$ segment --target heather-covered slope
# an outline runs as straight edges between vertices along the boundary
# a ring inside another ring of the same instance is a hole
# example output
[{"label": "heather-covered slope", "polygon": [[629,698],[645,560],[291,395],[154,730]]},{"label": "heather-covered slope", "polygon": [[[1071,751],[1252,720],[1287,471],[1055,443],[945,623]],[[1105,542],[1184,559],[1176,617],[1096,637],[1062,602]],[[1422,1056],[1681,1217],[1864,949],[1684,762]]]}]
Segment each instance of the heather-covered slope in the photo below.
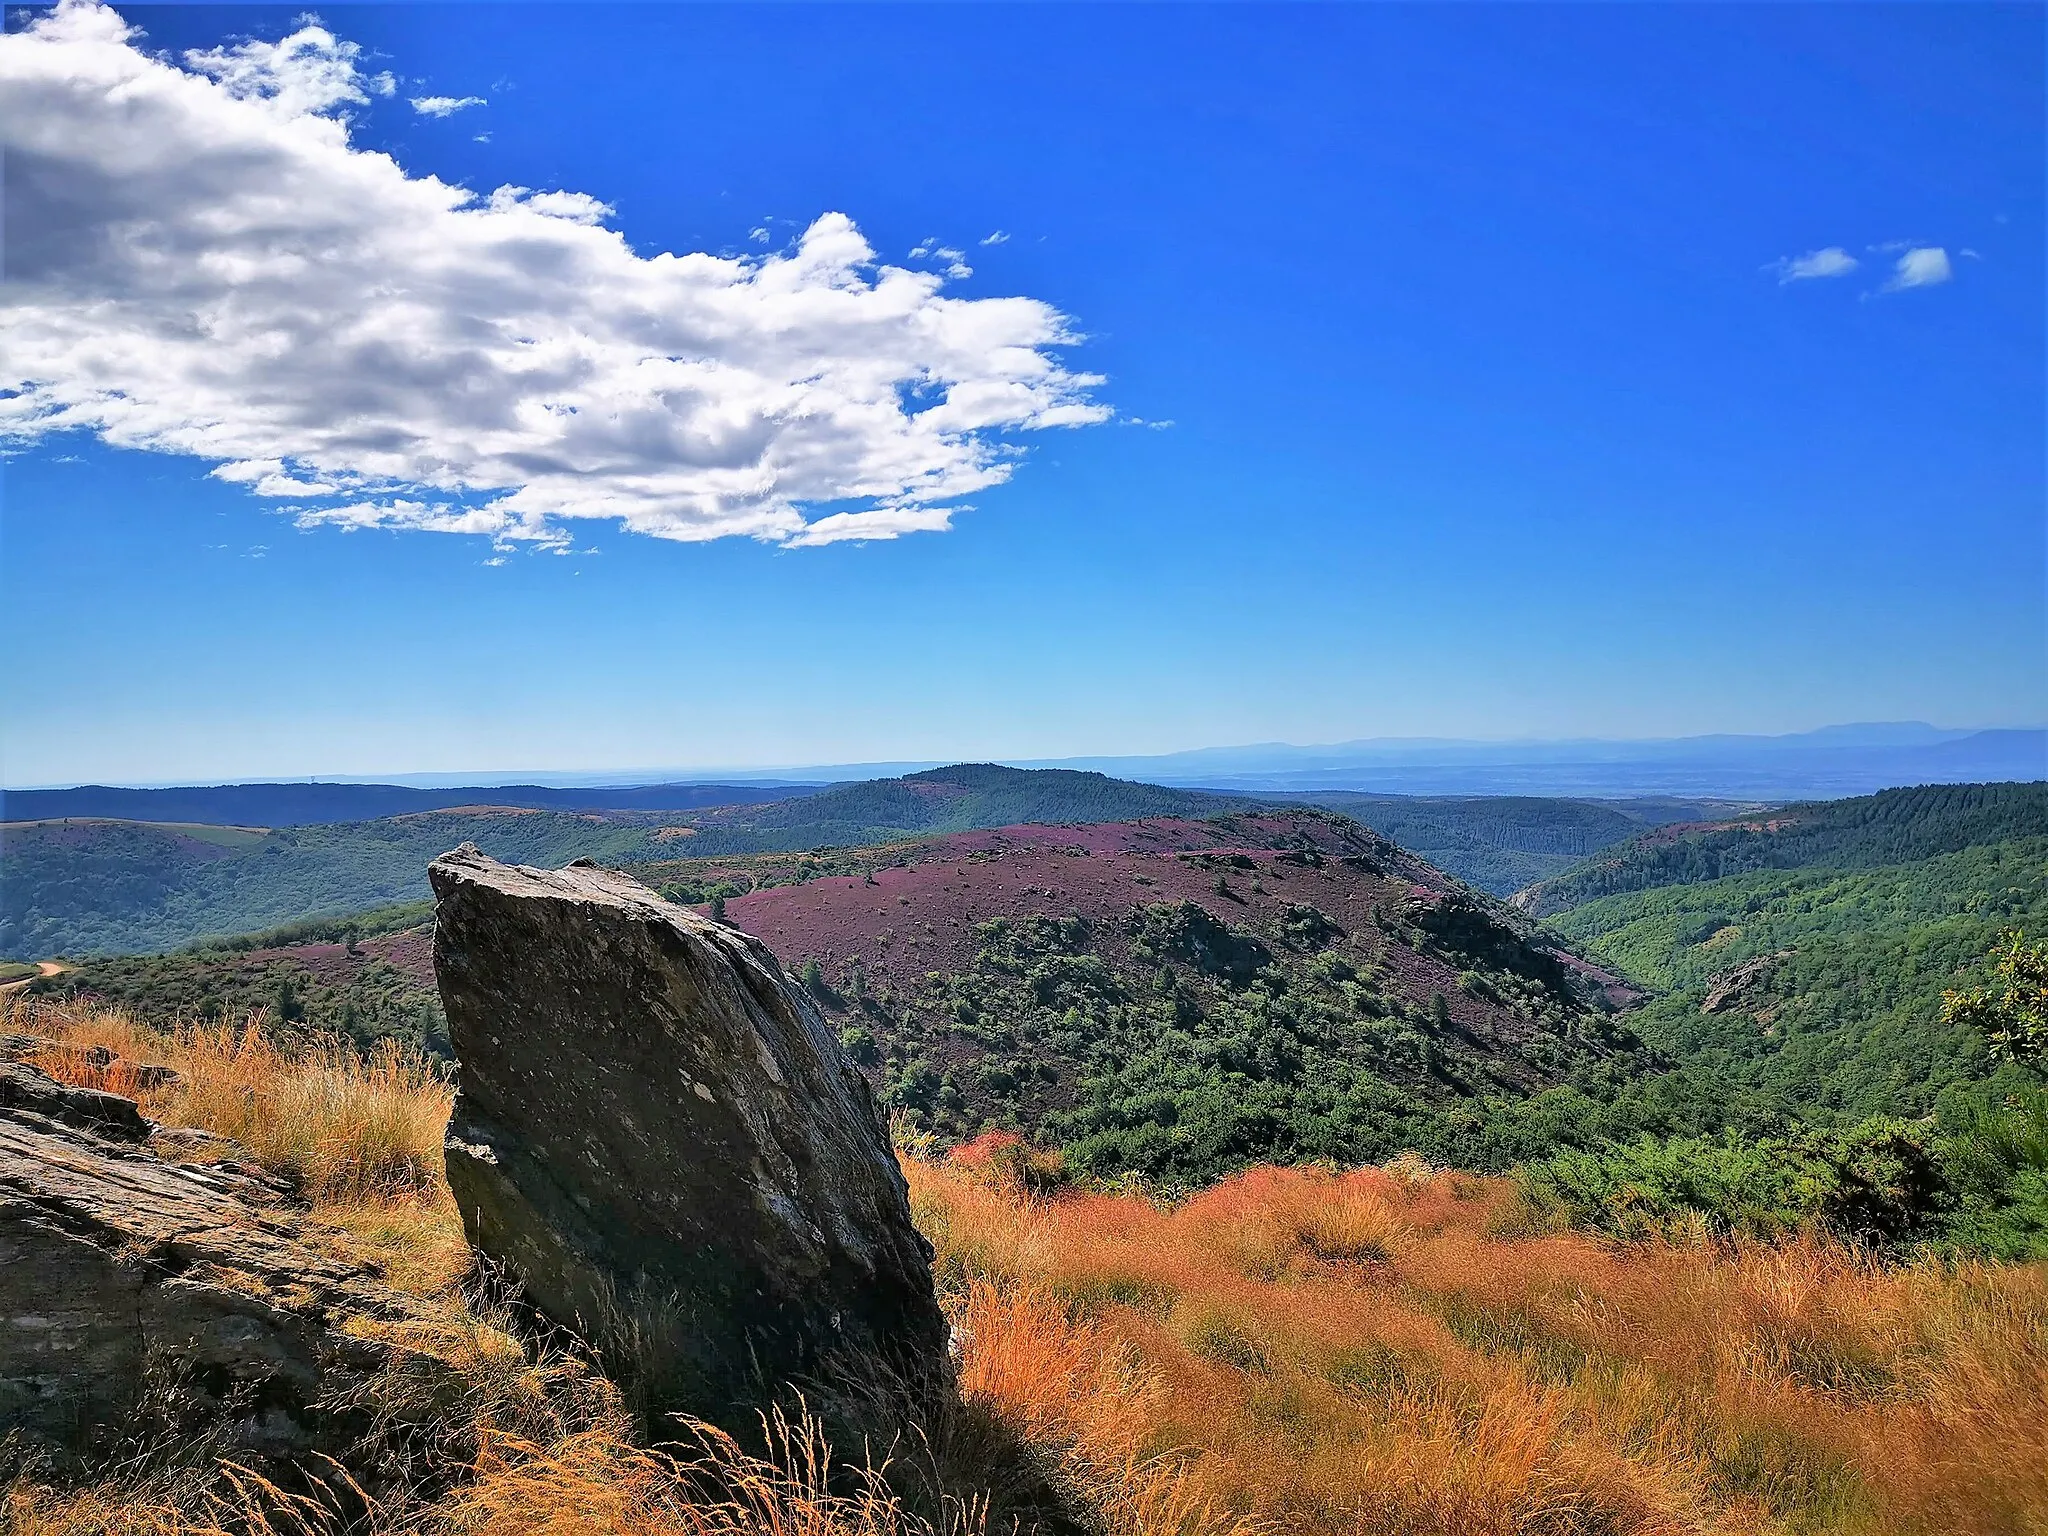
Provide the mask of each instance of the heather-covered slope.
[{"label": "heather-covered slope", "polygon": [[[1638,1079],[1643,1064],[1606,1007],[1631,995],[1538,934],[1532,924],[1348,820],[1319,810],[1078,825],[1023,825],[823,853],[654,861],[632,871],[673,899],[711,903],[807,978],[892,1110],[950,1140],[993,1126],[1020,1126],[1067,1145],[1084,1165],[1191,1181],[1270,1157],[1381,1157],[1411,1147],[1496,1167],[1513,1157],[1497,1136],[1496,1110],[1562,1084],[1596,1089]],[[438,1041],[441,1025],[417,911],[396,909],[357,925],[315,924],[201,952],[95,961],[37,986],[39,993],[110,996],[157,1018],[261,1007],[302,1027]]]},{"label": "heather-covered slope", "polygon": [[913,1123],[954,1139],[992,1125],[1034,1128],[1089,1168],[1195,1182],[1259,1159],[1327,1156],[1348,1162],[1416,1147],[1483,1158],[1489,1107],[1560,1085],[1634,1074],[1627,1033],[1590,1002],[1605,980],[1533,936],[1515,917],[1352,822],[1320,812],[1296,811],[971,833],[893,850],[895,862],[860,875],[838,875],[728,898],[727,918],[764,938],[837,1011],[850,1045],[878,1076],[884,1099]]}]

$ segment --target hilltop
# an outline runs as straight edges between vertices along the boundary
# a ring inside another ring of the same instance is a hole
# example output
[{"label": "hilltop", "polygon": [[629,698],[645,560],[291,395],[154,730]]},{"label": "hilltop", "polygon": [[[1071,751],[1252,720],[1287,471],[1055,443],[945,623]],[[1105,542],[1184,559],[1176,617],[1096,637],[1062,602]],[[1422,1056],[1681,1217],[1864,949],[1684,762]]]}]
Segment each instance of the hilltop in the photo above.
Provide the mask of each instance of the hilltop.
[{"label": "hilltop", "polygon": [[1516,1100],[1630,1065],[1631,1039],[1598,1005],[1606,978],[1502,908],[1356,824],[1326,813],[1299,810],[969,833],[898,850],[890,866],[739,895],[724,902],[727,919],[760,936],[834,1008],[892,1108],[952,1140],[992,1127],[1035,1129],[1089,1169],[1198,1182],[1254,1160],[1320,1157],[1352,1162],[1413,1148],[1480,1156],[1488,1100]]}]

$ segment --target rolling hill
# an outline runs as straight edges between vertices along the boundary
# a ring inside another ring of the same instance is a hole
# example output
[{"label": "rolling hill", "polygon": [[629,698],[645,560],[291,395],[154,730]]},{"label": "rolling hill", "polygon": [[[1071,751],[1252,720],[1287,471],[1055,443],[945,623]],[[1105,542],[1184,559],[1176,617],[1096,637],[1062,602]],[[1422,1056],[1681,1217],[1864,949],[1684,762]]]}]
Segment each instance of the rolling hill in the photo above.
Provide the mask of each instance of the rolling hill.
[{"label": "rolling hill", "polygon": [[1677,823],[1636,837],[1516,895],[1514,904],[1540,917],[1562,912],[1603,896],[1671,885],[1692,884],[1767,869],[1860,869],[1908,862],[2008,838],[2048,831],[2048,783],[1989,783],[1902,788],[1856,798],[1789,805],[1739,818],[1705,823]]},{"label": "rolling hill", "polygon": [[[1959,1113],[2029,1088],[1969,1031],[1939,1024],[1941,991],[1971,977],[2001,929],[2048,930],[2048,836],[2024,787],[1880,796],[1739,822],[1657,828],[1586,862],[1548,888],[1644,869],[1666,882],[1586,900],[1535,924],[1344,817],[1296,805],[1101,823],[1044,822],[775,851],[804,833],[797,802],[708,814],[687,830],[597,816],[557,830],[547,813],[402,818],[420,861],[476,828],[524,840],[532,862],[560,862],[594,845],[674,900],[712,906],[765,940],[829,1007],[893,1111],[951,1141],[990,1126],[1022,1128],[1061,1144],[1080,1167],[1188,1183],[1257,1159],[1372,1158],[1407,1149],[1473,1168],[1629,1138]],[[100,993],[159,1016],[256,1009],[308,1026],[436,1041],[439,1028],[421,905],[304,923],[201,950],[93,960],[35,990]],[[965,770],[839,790],[829,826],[871,834],[914,815],[936,825],[1016,807],[1069,808],[1006,770]],[[193,850],[205,868],[231,870],[261,838]],[[1099,804],[1174,793],[1100,783],[1079,786]],[[1685,882],[1738,857],[1767,867]],[[714,836],[771,851],[697,853]],[[1797,858],[1864,862],[1864,867],[1776,867]],[[1723,855],[1668,855],[1688,843]]]},{"label": "rolling hill", "polygon": [[612,864],[654,859],[680,851],[726,854],[874,843],[914,835],[1029,821],[1080,821],[1158,814],[1199,814],[1244,804],[1230,797],[1126,783],[1090,773],[965,765],[781,800],[676,811],[552,810],[497,806],[459,806],[355,822],[279,827],[211,827],[97,819],[0,823],[0,960],[164,950],[211,935],[233,933],[425,896],[425,863],[448,847],[471,840],[499,859],[552,866],[583,855]]},{"label": "rolling hill", "polygon": [[671,811],[771,801],[814,793],[819,785],[685,783],[564,788],[527,785],[420,788],[400,785],[309,782],[151,788],[99,786],[5,791],[0,794],[0,819],[19,821],[82,819],[279,827],[355,822],[430,811],[476,806],[568,811]]},{"label": "rolling hill", "polygon": [[[1377,1159],[1407,1149],[1497,1167],[1507,1160],[1493,1122],[1537,1094],[1634,1080],[1650,1063],[1607,1007],[1608,976],[1542,936],[1525,920],[1341,816],[1296,808],[1091,824],[1023,824],[878,845],[830,857],[780,855],[661,861],[637,872],[692,895],[719,889],[726,919],[762,937],[827,1007],[891,1111],[951,1142],[991,1127],[1023,1127],[1062,1144],[1080,1167],[1191,1184],[1267,1158]],[[99,994],[158,1018],[260,1008],[295,1025],[437,1041],[425,908],[413,907],[280,931],[180,954],[103,959],[36,986],[45,994]]]},{"label": "rolling hill", "polygon": [[1547,914],[1545,927],[1656,995],[1630,1021],[1661,1052],[1792,1118],[1849,1121],[1875,1113],[1919,1117],[1944,1106],[1993,1102],[2033,1087],[2023,1070],[1992,1061],[1974,1030],[1940,1023],[1942,992],[1975,978],[2001,932],[2048,933],[2048,786],[2021,784],[1903,790],[1819,805],[1797,806],[1738,822],[1654,830],[1516,898],[1519,904]]}]

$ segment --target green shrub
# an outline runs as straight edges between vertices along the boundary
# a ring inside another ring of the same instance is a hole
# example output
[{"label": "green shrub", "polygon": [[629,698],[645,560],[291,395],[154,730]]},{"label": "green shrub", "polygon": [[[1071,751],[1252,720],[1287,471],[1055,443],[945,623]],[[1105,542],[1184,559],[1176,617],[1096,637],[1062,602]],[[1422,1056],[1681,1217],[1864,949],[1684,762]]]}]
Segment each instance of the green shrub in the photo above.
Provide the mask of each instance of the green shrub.
[{"label": "green shrub", "polygon": [[1941,1145],[1943,1169],[1955,1193],[1955,1210],[1949,1222],[1948,1241],[1953,1248],[2010,1263],[2048,1258],[2048,1090],[2038,1090],[1991,1107],[1969,1106],[1958,1115]]},{"label": "green shrub", "polygon": [[1647,1140],[1599,1151],[1568,1151],[1520,1167],[1515,1173],[1525,1203],[1537,1215],[1630,1238],[1704,1227],[1715,1234],[1778,1237],[1812,1224],[1873,1247],[1891,1247],[1935,1236],[1952,1194],[1928,1132],[1901,1122],[1877,1117],[1842,1131],[1803,1129],[1755,1140],[1738,1134]]}]

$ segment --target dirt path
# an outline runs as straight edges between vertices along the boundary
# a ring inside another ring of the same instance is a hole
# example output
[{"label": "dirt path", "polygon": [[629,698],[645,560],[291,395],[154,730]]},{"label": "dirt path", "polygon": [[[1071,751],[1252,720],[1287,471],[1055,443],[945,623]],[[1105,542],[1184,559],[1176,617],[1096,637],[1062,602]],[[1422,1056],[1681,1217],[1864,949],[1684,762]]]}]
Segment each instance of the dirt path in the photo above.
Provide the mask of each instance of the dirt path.
[{"label": "dirt path", "polygon": [[47,961],[36,962],[39,974],[33,977],[24,977],[12,982],[0,984],[0,997],[5,997],[30,986],[33,982],[61,974],[72,968],[58,962]]}]

